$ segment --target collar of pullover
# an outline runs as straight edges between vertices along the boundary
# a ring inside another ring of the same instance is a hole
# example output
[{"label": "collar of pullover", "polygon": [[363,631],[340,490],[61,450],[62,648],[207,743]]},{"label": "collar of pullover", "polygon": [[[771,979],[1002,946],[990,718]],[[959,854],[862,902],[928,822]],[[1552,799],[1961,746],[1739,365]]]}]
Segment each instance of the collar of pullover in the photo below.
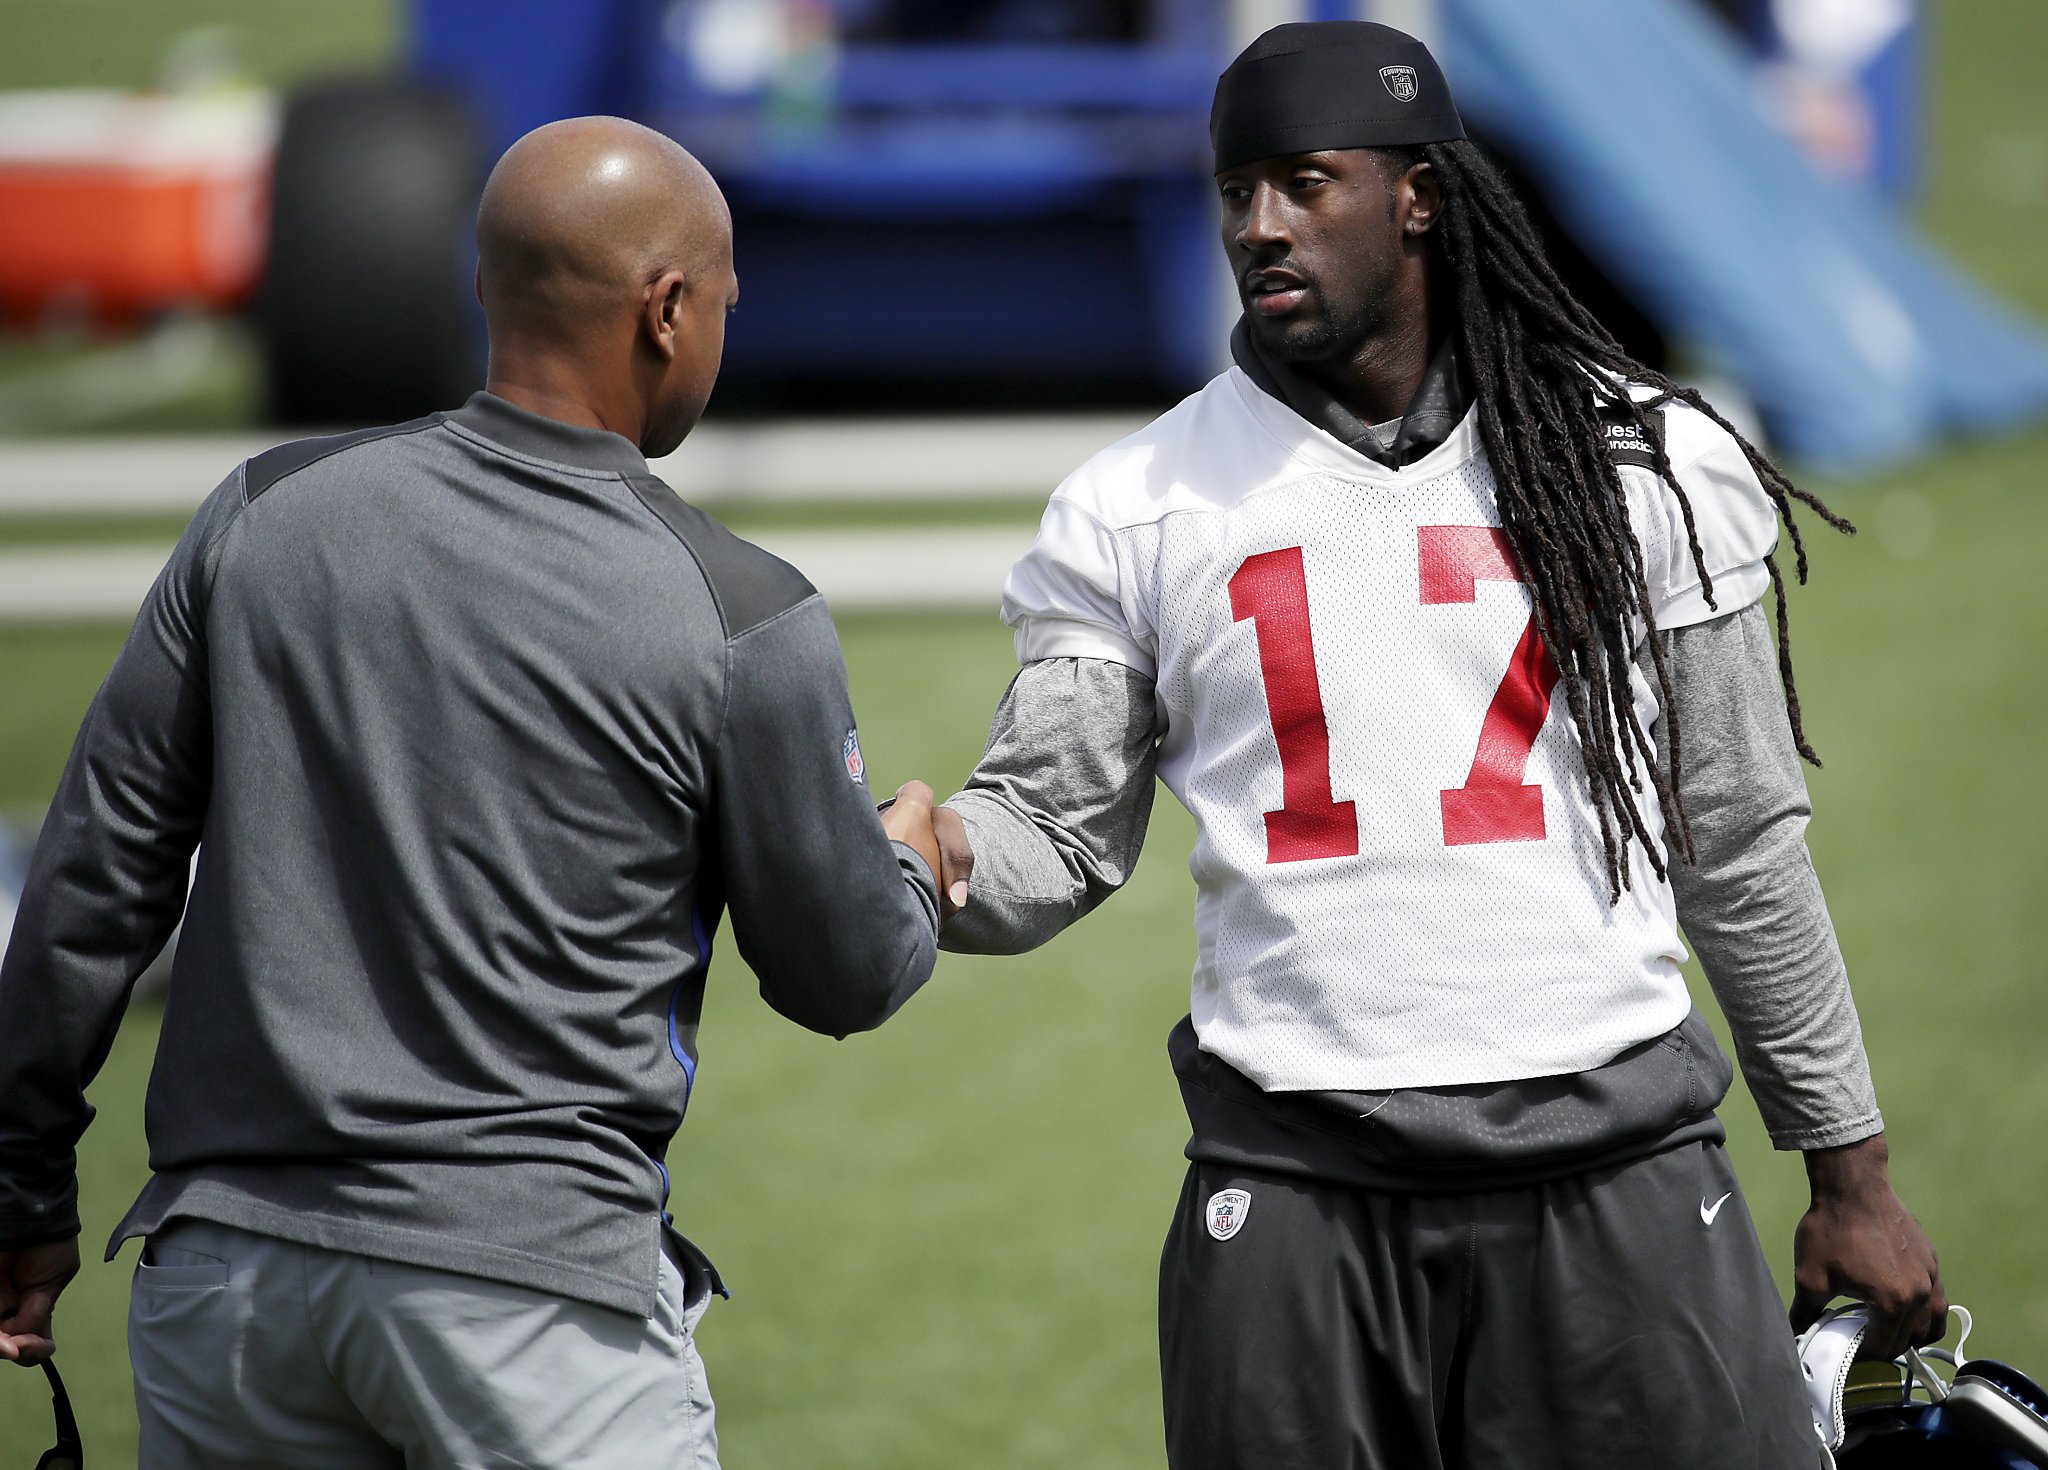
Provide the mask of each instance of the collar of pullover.
[{"label": "collar of pullover", "polygon": [[1260,355],[1241,319],[1231,334],[1232,359],[1260,389],[1352,449],[1389,468],[1397,470],[1427,455],[1445,441],[1463,418],[1471,401],[1452,339],[1447,336],[1432,359],[1390,445],[1384,447],[1374,428],[1307,377]]},{"label": "collar of pullover", "polygon": [[612,431],[573,425],[531,412],[487,391],[478,391],[459,409],[447,415],[447,421],[488,441],[524,455],[589,470],[643,475],[649,473],[647,462],[635,445]]}]

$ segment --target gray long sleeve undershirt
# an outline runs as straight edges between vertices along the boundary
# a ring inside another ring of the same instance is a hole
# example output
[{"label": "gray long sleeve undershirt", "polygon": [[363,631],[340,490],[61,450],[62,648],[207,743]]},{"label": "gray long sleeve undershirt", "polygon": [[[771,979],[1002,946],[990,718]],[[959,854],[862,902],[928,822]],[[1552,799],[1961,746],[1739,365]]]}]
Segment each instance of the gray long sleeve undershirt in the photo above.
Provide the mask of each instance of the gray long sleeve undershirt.
[{"label": "gray long sleeve undershirt", "polygon": [[[1699,861],[1671,866],[1678,913],[1732,1029],[1743,1073],[1776,1146],[1807,1150],[1852,1142],[1882,1130],[1847,974],[1803,837],[1811,810],[1786,716],[1765,614],[1754,606],[1705,623],[1664,633],[1684,748],[1680,782]],[[987,751],[963,791],[946,803],[963,818],[976,854],[972,902],[942,931],[941,947],[968,953],[1018,953],[1043,944],[1127,882],[1141,849],[1153,799],[1158,735],[1153,682],[1135,670],[1107,661],[1063,657],[1026,665],[997,708]]]},{"label": "gray long sleeve undershirt", "polygon": [[1664,635],[1681,737],[1680,790],[1693,835],[1697,862],[1669,865],[1680,922],[1727,1017],[1742,1071],[1775,1145],[1785,1149],[1814,1149],[1850,1143],[1881,1131],[1882,1125],[1844,962],[1804,837],[1812,810],[1787,716],[1774,648],[1761,604]]}]

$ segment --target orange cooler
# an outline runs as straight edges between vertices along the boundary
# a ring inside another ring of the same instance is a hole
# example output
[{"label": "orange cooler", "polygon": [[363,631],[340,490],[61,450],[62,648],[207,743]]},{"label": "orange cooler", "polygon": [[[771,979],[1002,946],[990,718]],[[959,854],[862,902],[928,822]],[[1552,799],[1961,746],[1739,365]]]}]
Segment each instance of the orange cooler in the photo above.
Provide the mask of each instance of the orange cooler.
[{"label": "orange cooler", "polygon": [[277,100],[269,93],[248,91],[190,96],[164,96],[78,90],[0,94],[0,313],[17,322],[58,314],[117,324],[175,307],[232,308],[246,299],[260,276],[265,246],[267,193],[277,129]]}]

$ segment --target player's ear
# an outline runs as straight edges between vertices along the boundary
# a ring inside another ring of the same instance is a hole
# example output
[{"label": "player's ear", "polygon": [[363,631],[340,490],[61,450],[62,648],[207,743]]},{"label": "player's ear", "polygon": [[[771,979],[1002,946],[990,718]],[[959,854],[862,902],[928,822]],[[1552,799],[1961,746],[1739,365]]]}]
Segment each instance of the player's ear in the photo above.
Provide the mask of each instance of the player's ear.
[{"label": "player's ear", "polygon": [[679,335],[684,324],[684,302],[688,285],[684,271],[677,269],[664,272],[645,288],[641,323],[643,334],[660,357],[671,360],[676,356]]},{"label": "player's ear", "polygon": [[1422,236],[1432,229],[1441,212],[1443,199],[1440,181],[1432,165],[1422,161],[1408,169],[1397,187],[1404,236]]}]

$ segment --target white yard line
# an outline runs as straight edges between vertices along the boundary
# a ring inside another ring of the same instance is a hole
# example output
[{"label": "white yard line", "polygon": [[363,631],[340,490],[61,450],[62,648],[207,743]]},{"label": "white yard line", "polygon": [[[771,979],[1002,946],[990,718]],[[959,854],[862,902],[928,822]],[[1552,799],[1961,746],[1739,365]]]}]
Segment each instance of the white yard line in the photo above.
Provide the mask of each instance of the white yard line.
[{"label": "white yard line", "polygon": [[[1021,498],[1040,500],[1087,457],[1144,424],[1144,414],[1083,415],[787,422],[760,426],[704,425],[676,454],[654,462],[655,471],[687,498],[703,503]],[[237,464],[287,437],[264,434],[0,441],[0,515],[110,515],[189,512]]]},{"label": "white yard line", "polygon": [[1034,526],[977,528],[778,532],[748,537],[804,572],[835,611],[955,610],[995,617],[1009,568],[1033,544]]},{"label": "white yard line", "polygon": [[0,622],[31,623],[131,620],[170,552],[169,546],[153,550],[126,548],[94,551],[44,550],[0,552]]},{"label": "white yard line", "polygon": [[[948,610],[994,617],[1007,569],[1032,541],[1031,527],[777,532],[751,538],[802,570],[838,612]],[[156,549],[26,550],[0,552],[0,623],[62,623],[131,620],[171,550],[167,546]]]}]

